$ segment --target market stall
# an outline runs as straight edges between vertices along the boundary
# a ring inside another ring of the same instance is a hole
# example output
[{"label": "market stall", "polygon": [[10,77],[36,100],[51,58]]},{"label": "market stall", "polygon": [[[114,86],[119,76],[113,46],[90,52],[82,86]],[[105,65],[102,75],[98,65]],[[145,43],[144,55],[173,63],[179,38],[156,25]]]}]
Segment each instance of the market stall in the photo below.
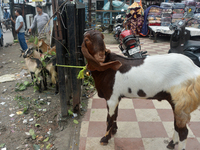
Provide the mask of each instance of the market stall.
[{"label": "market stall", "polygon": [[[149,27],[150,33],[150,38],[153,34],[155,38],[154,41],[155,43],[157,39],[157,36],[159,33],[171,35],[173,32],[174,31],[170,31],[169,26],[170,24],[182,19],[183,18],[187,20],[188,19],[192,17],[199,19],[200,17],[200,2],[190,1],[184,1],[181,3],[170,3],[162,2],[159,8],[157,5],[157,7],[153,6],[146,12],[148,16],[147,17],[148,29]],[[186,29],[190,31],[192,37],[193,36],[200,36],[200,20],[196,20],[194,19],[190,21],[189,21]]]},{"label": "market stall", "polygon": [[[157,42],[157,37],[158,33],[166,34],[170,35],[175,31],[170,30],[168,26],[149,26],[150,33],[149,36],[151,38],[153,34],[154,36],[154,42]],[[200,29],[192,27],[186,27],[186,29],[190,31],[190,35],[193,36],[200,36]]]}]

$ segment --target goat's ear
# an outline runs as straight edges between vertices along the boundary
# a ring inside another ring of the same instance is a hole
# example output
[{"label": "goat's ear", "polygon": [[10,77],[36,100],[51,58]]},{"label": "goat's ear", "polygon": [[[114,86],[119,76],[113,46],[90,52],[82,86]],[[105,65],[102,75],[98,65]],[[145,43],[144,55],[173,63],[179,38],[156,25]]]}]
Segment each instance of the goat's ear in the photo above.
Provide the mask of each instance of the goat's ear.
[{"label": "goat's ear", "polygon": [[87,59],[88,63],[88,67],[87,65],[88,70],[93,71],[97,70],[98,71],[104,71],[110,68],[114,70],[118,70],[121,66],[122,65],[120,61],[114,61],[106,63],[101,63],[96,60],[89,52],[85,45],[85,42],[83,42],[82,45],[82,49],[81,49],[84,56]]}]

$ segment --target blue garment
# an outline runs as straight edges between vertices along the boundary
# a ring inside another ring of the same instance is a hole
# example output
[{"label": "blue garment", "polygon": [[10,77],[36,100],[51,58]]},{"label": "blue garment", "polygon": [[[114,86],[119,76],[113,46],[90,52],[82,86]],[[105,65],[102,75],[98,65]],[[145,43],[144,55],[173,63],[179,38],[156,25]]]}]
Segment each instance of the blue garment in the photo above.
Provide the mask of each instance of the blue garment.
[{"label": "blue garment", "polygon": [[25,39],[25,33],[24,32],[22,33],[19,32],[18,35],[18,40],[23,51],[27,50],[28,47]]},{"label": "blue garment", "polygon": [[6,19],[10,18],[10,16],[9,12],[4,12],[4,17],[2,18]]},{"label": "blue garment", "polygon": [[144,22],[140,33],[141,33],[145,36],[147,36],[148,32],[148,19],[147,21],[149,11],[151,8],[152,7],[162,8],[159,6],[153,5],[149,7],[144,11]]}]

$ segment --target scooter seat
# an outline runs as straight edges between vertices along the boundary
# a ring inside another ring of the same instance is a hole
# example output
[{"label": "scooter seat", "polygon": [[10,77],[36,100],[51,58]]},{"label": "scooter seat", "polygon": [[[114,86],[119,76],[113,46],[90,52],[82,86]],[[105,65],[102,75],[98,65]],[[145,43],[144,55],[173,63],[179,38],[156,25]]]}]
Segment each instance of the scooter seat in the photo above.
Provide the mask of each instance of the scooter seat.
[{"label": "scooter seat", "polygon": [[130,40],[135,39],[133,40],[137,40],[137,38],[133,35],[129,35],[125,37],[124,36],[123,43],[125,43]]},{"label": "scooter seat", "polygon": [[196,49],[200,49],[200,41],[197,41],[189,40],[185,43],[184,47],[184,51],[187,50],[191,50],[192,52],[193,48],[195,51]]}]

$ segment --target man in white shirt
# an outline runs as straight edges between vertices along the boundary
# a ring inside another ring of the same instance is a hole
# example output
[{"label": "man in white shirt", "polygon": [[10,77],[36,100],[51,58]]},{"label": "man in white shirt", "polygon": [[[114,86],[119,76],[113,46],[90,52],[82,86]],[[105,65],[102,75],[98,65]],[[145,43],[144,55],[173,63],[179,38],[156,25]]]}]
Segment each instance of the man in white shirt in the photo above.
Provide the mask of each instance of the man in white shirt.
[{"label": "man in white shirt", "polygon": [[28,47],[25,39],[25,25],[23,17],[22,16],[21,17],[22,13],[21,9],[17,9],[15,12],[15,14],[17,17],[15,22],[11,16],[11,22],[12,20],[15,24],[15,30],[17,34],[18,38],[18,40],[23,51],[27,50]]}]

